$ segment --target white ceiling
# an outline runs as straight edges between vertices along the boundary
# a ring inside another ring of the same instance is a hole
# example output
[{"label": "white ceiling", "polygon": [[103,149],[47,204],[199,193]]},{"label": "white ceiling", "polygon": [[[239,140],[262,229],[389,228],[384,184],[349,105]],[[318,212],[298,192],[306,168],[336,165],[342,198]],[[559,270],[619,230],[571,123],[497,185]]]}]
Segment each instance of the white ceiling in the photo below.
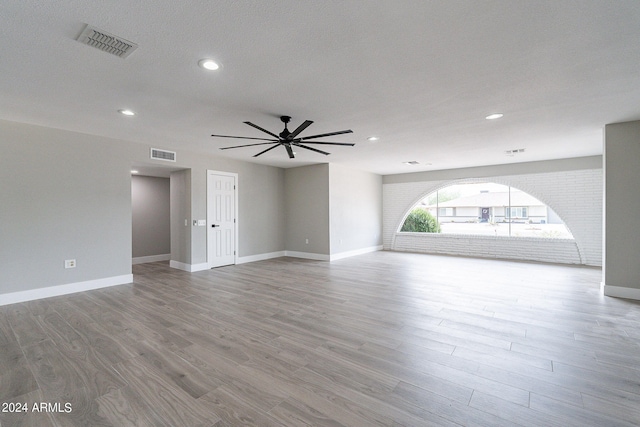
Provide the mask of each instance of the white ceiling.
[{"label": "white ceiling", "polygon": [[[312,1],[286,0],[271,1],[81,0],[3,0],[0,4],[0,118],[138,142],[165,149],[198,151],[276,166],[287,167],[330,161],[366,171],[387,174],[596,155],[602,153],[602,132],[604,124],[640,119],[640,1],[602,0],[388,1],[356,0]],[[292,115],[291,130],[307,119],[315,121],[301,136],[351,129],[355,132],[325,140],[356,143],[355,147],[328,147],[330,157],[298,148],[296,159],[290,160],[281,146],[256,159],[252,158],[263,146],[220,151],[220,147],[243,144],[242,140],[211,138],[211,133],[255,137],[267,136],[241,122],[250,121],[275,133],[282,131],[279,115]],[[137,50],[124,60],[75,41],[87,23],[140,45]],[[223,64],[217,72],[206,72],[196,64],[207,56]],[[125,117],[116,112],[124,107],[136,111],[136,117]],[[503,151],[524,148],[526,152],[509,158]],[[504,112],[501,120],[485,120],[486,114]],[[401,162],[414,160],[422,165],[408,166]],[[372,134],[381,138],[375,142],[366,141]]]}]

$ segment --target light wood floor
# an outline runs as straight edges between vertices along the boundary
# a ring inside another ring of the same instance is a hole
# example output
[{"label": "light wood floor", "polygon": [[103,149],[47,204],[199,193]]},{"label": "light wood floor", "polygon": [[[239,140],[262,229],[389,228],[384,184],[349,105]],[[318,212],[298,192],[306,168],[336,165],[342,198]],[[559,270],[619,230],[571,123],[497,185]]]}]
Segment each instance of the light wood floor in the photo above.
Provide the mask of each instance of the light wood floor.
[{"label": "light wood floor", "polygon": [[[329,263],[287,258],[226,267],[192,274],[170,269],[165,262],[133,266],[136,283],[0,308],[0,402],[27,403],[28,413],[0,413],[1,426],[386,426],[640,426],[640,303],[604,297],[600,293],[601,270],[596,269],[385,252],[378,252]],[[54,412],[33,412],[33,403],[52,403]]]}]

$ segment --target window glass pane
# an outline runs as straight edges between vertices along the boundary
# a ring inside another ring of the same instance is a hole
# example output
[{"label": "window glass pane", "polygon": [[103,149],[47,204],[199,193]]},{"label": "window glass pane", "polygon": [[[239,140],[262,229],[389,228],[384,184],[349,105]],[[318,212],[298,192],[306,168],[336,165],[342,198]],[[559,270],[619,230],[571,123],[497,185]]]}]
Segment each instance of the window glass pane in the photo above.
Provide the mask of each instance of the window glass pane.
[{"label": "window glass pane", "polygon": [[[438,224],[431,227],[444,234],[465,234],[499,236],[557,238],[574,239],[558,215],[541,201],[527,193],[512,187],[489,182],[451,185],[428,195],[416,206],[428,213]],[[401,231],[408,231],[404,223]],[[416,221],[414,215],[411,221]]]}]

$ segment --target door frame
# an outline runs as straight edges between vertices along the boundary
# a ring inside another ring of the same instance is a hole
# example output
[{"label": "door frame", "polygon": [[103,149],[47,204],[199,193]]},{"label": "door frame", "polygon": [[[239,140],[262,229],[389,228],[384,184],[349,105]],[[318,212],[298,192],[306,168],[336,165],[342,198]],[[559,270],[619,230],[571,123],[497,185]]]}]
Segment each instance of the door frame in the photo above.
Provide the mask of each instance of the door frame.
[{"label": "door frame", "polygon": [[[234,214],[235,218],[234,231],[234,265],[238,263],[239,249],[238,233],[239,225],[239,211],[238,198],[239,190],[238,173],[212,170],[207,170],[206,189],[206,199],[207,221],[209,217],[209,211],[212,207],[212,202],[209,198],[209,175],[216,175],[229,176],[234,178]],[[212,260],[210,259],[209,246],[209,225],[207,222],[206,231],[206,240],[207,262],[208,268],[211,268]]]}]

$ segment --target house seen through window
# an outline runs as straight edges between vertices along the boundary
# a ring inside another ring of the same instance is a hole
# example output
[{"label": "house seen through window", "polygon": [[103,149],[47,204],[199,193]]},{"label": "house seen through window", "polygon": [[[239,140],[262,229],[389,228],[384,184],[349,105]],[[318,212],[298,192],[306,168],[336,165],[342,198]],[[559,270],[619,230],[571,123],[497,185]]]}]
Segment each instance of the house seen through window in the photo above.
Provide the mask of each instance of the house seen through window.
[{"label": "house seen through window", "polygon": [[549,206],[527,193],[509,186],[489,182],[483,183],[474,182],[451,185],[428,195],[417,204],[408,214],[400,230],[402,232],[421,232],[501,236],[573,239],[572,235],[561,219]]}]

